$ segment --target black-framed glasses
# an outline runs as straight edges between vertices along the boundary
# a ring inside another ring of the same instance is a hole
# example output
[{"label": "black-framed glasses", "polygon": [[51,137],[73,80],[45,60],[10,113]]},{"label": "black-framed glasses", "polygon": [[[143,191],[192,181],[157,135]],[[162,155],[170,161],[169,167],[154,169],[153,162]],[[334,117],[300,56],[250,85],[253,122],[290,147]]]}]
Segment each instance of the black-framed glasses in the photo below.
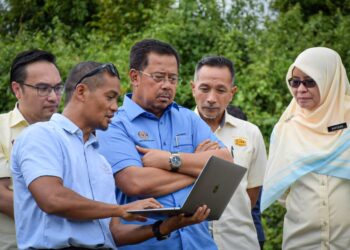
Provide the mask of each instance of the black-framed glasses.
[{"label": "black-framed glasses", "polygon": [[38,95],[44,97],[50,95],[52,91],[53,90],[56,95],[62,95],[64,90],[64,85],[61,83],[58,84],[54,86],[44,83],[39,83],[35,85],[28,84],[24,83],[22,83],[22,85],[30,87],[36,89]]},{"label": "black-framed glasses", "polygon": [[312,79],[301,80],[299,79],[290,78],[288,81],[290,86],[293,88],[297,88],[302,84],[307,88],[312,88],[316,86],[317,85],[315,81]]},{"label": "black-framed glasses", "polygon": [[146,73],[148,72],[139,71],[140,73],[145,75],[153,79],[156,83],[165,82],[167,80],[172,84],[177,84],[179,80],[179,79],[178,75],[174,74],[169,74],[162,72]]},{"label": "black-framed glasses", "polygon": [[101,65],[89,72],[82,76],[76,84],[75,83],[74,89],[80,83],[81,83],[84,78],[90,77],[106,70],[108,72],[112,75],[117,77],[120,81],[120,76],[118,71],[114,64],[110,63],[106,63]]}]

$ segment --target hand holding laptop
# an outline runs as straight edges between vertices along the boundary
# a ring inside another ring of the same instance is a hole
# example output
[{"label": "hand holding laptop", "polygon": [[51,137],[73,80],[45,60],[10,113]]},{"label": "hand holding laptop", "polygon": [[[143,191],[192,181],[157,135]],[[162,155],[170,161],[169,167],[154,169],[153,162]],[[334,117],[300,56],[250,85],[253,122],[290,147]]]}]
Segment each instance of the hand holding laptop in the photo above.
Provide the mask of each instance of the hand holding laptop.
[{"label": "hand holding laptop", "polygon": [[163,234],[167,235],[171,233],[171,232],[181,228],[187,226],[194,224],[200,223],[207,219],[208,215],[209,217],[210,209],[205,205],[202,206],[200,206],[192,216],[187,216],[186,217],[184,213],[178,215],[169,217],[161,223],[160,228],[160,232]]}]

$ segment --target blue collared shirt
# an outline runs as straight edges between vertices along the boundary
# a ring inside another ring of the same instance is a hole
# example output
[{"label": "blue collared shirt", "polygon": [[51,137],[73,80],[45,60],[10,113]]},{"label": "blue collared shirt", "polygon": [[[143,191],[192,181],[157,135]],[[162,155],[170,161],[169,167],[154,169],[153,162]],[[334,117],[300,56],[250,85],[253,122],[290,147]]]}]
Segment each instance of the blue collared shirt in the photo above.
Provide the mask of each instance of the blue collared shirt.
[{"label": "blue collared shirt", "polygon": [[61,178],[64,186],[89,199],[108,203],[117,204],[113,192],[115,186],[112,171],[107,161],[97,151],[98,143],[93,134],[84,144],[82,131],[67,118],[59,114],[54,114],[50,121],[37,123],[26,129],[15,142],[12,157],[12,168],[14,188],[14,203],[17,239],[19,249],[41,248],[62,248],[71,246],[93,248],[103,247],[116,249],[116,247],[109,229],[110,218],[95,220],[72,220],[43,212],[38,206],[28,188],[29,184],[37,178],[43,176],[53,176]]},{"label": "blue collared shirt", "polygon": [[[97,131],[97,135],[100,143],[100,151],[106,158],[112,166],[113,172],[116,173],[127,167],[132,166],[142,167],[141,156],[136,149],[135,145],[147,148],[159,149],[174,152],[182,152],[193,153],[199,143],[207,139],[214,141],[219,141],[211,131],[208,125],[198,116],[193,112],[174,103],[168,106],[161,117],[159,119],[153,114],[146,111],[138,105],[131,99],[131,95],[125,96],[123,105],[113,119],[107,131]],[[162,241],[158,241],[154,238],[133,246],[123,248],[128,249],[207,249],[217,249],[215,244],[208,231],[208,222],[189,226],[172,233],[169,239]],[[182,206],[192,186],[189,186],[168,195],[157,197],[157,200],[166,207]],[[118,188],[116,192],[118,203],[123,204],[143,198],[144,197],[131,197],[123,194]],[[150,219],[144,224],[149,224],[154,222],[156,218]],[[224,146],[220,141],[220,146]]]}]

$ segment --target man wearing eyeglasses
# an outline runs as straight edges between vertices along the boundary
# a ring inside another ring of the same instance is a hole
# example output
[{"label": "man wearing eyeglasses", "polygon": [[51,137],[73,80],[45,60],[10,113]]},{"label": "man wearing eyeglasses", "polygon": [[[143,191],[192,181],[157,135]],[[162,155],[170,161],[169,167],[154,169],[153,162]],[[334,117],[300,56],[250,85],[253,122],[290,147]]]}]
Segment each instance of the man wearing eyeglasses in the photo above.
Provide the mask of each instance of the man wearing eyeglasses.
[{"label": "man wearing eyeglasses", "polygon": [[[146,197],[155,197],[165,207],[182,206],[195,180],[208,159],[213,155],[232,161],[232,157],[226,148],[219,148],[219,144],[223,146],[214,135],[206,124],[193,112],[178,105],[173,101],[178,83],[179,65],[179,58],[175,49],[167,43],[151,39],[147,39],[137,43],[132,47],[130,55],[130,68],[129,75],[133,89],[132,94],[127,94],[124,98],[123,106],[120,108],[106,131],[96,131],[100,142],[100,151],[107,159],[112,166],[117,187],[117,196],[118,202],[123,204]],[[187,227],[169,234],[163,229],[164,221],[159,218],[153,217],[148,219],[160,226],[156,235],[157,237],[131,247],[123,247],[123,249],[202,249],[217,249],[215,244],[208,231],[208,224],[205,222]],[[197,146],[205,140],[215,141],[216,145],[215,149],[199,153],[194,153]]]},{"label": "man wearing eyeglasses", "polygon": [[56,112],[60,101],[63,88],[60,75],[55,63],[55,56],[49,52],[40,50],[30,50],[18,54],[12,63],[10,77],[10,88],[18,100],[14,109],[8,113],[0,115],[0,250],[11,249],[17,249],[16,245],[13,203],[13,196],[11,175],[10,168],[10,157],[13,144],[20,132],[29,125],[41,121],[49,120],[52,114]]}]

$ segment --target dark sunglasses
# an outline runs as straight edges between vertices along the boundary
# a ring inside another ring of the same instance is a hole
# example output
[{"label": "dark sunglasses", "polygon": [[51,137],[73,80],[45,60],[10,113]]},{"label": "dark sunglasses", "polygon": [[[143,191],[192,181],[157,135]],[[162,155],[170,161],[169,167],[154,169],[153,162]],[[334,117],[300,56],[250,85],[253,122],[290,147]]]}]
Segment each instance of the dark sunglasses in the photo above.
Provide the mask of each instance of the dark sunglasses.
[{"label": "dark sunglasses", "polygon": [[108,72],[112,75],[117,77],[120,81],[120,76],[118,71],[116,67],[111,63],[107,63],[99,66],[86,74],[80,78],[80,80],[76,82],[74,89],[80,83],[81,83],[84,78],[90,77],[106,70]]},{"label": "dark sunglasses", "polygon": [[312,79],[301,80],[297,79],[290,78],[288,81],[290,86],[293,88],[297,88],[302,84],[307,88],[312,88],[316,86],[317,85],[315,81]]}]

